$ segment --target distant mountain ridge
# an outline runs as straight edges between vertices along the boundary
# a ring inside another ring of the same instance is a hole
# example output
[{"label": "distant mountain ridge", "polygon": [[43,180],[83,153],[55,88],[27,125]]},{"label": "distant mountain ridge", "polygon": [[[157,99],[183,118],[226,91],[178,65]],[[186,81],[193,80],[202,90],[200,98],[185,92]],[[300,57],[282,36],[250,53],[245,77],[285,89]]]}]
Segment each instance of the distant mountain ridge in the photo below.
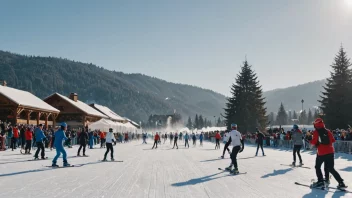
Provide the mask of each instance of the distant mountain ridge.
[{"label": "distant mountain ridge", "polygon": [[[119,114],[134,120],[138,122],[147,120],[149,114],[172,114],[175,110],[182,115],[185,122],[188,116],[194,117],[197,114],[201,114],[206,118],[212,121],[222,113],[226,102],[226,97],[213,91],[189,85],[172,83],[153,77],[148,76],[141,74],[126,74],[121,72],[111,71],[95,65],[59,58],[50,57],[28,56],[11,53],[0,50],[0,80],[7,80],[8,86],[29,91],[41,98],[44,98],[55,92],[67,95],[72,92],[78,92],[79,99],[87,103],[97,103],[107,106]],[[317,101],[325,83],[325,79],[296,86],[264,92],[264,96],[267,102],[267,113],[273,112],[277,112],[281,101],[287,110],[294,110],[299,111],[301,108],[301,100],[304,99],[304,108],[312,108],[319,105]]]},{"label": "distant mountain ridge", "polygon": [[127,74],[120,72],[111,71],[95,65],[59,58],[50,57],[28,56],[21,55],[3,51],[0,51],[0,80],[7,80],[8,86],[32,92],[40,98],[44,98],[55,92],[68,96],[72,92],[78,93],[79,100],[88,103],[96,103],[101,104],[110,108],[120,115],[127,117],[138,122],[147,120],[149,114],[171,114],[175,111],[183,116],[183,120],[187,120],[188,116],[195,116],[195,114],[201,114],[205,117],[212,120],[214,116],[220,116],[225,105],[226,100],[225,96],[210,90],[199,88],[194,86],[171,83],[166,81],[140,74]]},{"label": "distant mountain ridge", "polygon": [[299,111],[302,109],[302,105],[301,100],[304,99],[303,108],[306,109],[311,109],[315,107],[320,105],[318,101],[320,98],[321,93],[326,82],[326,80],[318,80],[320,81],[315,81],[291,87],[281,89],[277,89],[265,92],[264,91],[264,96],[266,99],[267,103],[266,105],[268,113],[272,112],[276,113],[278,110],[282,101],[286,110],[294,110]]}]

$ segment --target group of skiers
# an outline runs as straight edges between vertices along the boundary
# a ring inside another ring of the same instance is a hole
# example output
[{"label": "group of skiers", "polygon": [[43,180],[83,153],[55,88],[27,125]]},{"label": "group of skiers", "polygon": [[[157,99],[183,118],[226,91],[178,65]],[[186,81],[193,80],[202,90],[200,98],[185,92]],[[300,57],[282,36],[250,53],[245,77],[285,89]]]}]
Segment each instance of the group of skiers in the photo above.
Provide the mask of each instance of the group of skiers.
[{"label": "group of skiers", "polygon": [[[170,133],[169,135],[165,134],[162,134],[160,138],[160,136],[158,132],[154,135],[154,143],[152,149],[157,148],[157,144],[161,144],[161,138],[165,139],[164,140],[164,145],[168,137],[170,138],[170,146],[173,142],[173,150],[176,146],[176,149],[178,149],[178,140],[183,140],[184,138],[185,146],[189,148],[189,143],[190,135],[186,132],[184,136],[181,131],[181,133]],[[192,133],[191,137],[193,142],[193,146],[196,146],[197,135],[194,133]],[[200,146],[203,146],[204,135],[203,131],[199,136]],[[143,144],[146,144],[146,135],[143,134]]]},{"label": "group of skiers", "polygon": [[[337,188],[343,190],[347,187],[344,182],[339,173],[335,170],[334,165],[334,149],[333,144],[335,140],[331,131],[325,128],[325,124],[321,118],[319,118],[314,121],[314,126],[313,137],[309,144],[314,145],[317,149],[317,155],[316,159],[315,166],[316,173],[318,180],[311,185],[311,187],[316,188],[321,188],[326,186],[330,184],[330,180],[329,174],[331,173],[338,183]],[[234,174],[238,174],[237,154],[242,152],[244,148],[244,144],[242,136],[237,130],[237,125],[232,123],[231,128],[233,129],[229,132],[224,134],[224,141],[225,145],[223,153],[222,158],[224,158],[225,151],[228,150],[231,158],[231,162],[230,166],[225,169],[229,171]],[[299,166],[302,166],[303,164],[302,158],[300,154],[300,151],[303,145],[304,138],[302,132],[296,124],[293,127],[291,137],[293,144],[293,159],[292,166],[296,166],[296,154],[299,159]],[[262,151],[264,157],[265,156],[263,148],[263,140],[265,136],[257,129],[257,148],[256,157],[260,147]],[[324,178],[321,169],[323,162],[324,164],[325,180]],[[231,144],[232,148],[232,152],[230,152],[228,148]]]}]

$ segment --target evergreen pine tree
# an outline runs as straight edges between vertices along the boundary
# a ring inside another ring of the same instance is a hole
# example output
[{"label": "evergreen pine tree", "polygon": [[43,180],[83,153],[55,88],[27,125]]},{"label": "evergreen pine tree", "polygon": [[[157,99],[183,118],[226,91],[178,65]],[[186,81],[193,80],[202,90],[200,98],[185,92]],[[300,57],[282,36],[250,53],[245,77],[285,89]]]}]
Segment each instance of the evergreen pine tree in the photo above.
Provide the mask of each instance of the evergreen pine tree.
[{"label": "evergreen pine tree", "polygon": [[222,126],[222,122],[220,117],[219,116],[216,124],[216,127],[218,127]]},{"label": "evergreen pine tree", "polygon": [[226,125],[230,128],[231,123],[236,123],[239,127],[240,131],[243,132],[254,131],[258,127],[263,128],[266,126],[267,122],[265,103],[263,96],[262,90],[258,80],[256,74],[246,60],[244,62],[240,72],[237,76],[236,81],[231,88],[231,92],[232,96],[228,100],[226,104],[225,111],[225,116]]},{"label": "evergreen pine tree", "polygon": [[276,118],[276,124],[279,125],[287,125],[287,122],[288,118],[287,114],[283,105],[283,104],[282,102],[279,108],[278,113],[278,114]]},{"label": "evergreen pine tree", "polygon": [[199,124],[198,115],[196,114],[193,127],[196,129],[199,129]]},{"label": "evergreen pine tree", "polygon": [[311,125],[314,120],[313,119],[313,115],[311,111],[311,109],[309,109],[308,114],[307,123],[305,124]]},{"label": "evergreen pine tree", "polygon": [[288,117],[288,122],[286,122],[290,125],[293,124],[292,119],[292,112],[293,111],[289,110]]},{"label": "evergreen pine tree", "polygon": [[307,114],[305,110],[303,110],[300,115],[299,118],[299,123],[302,124],[306,124],[307,122]]},{"label": "evergreen pine tree", "polygon": [[203,117],[201,114],[198,119],[198,126],[199,124],[198,128],[201,129],[204,127],[204,122]]},{"label": "evergreen pine tree", "polygon": [[331,74],[330,78],[327,79],[327,82],[322,93],[320,102],[320,106],[324,114],[324,121],[328,127],[333,129],[338,128],[344,127],[352,121],[352,115],[350,111],[352,106],[351,104],[352,100],[351,81],[352,80],[350,67],[351,65],[350,60],[347,55],[342,46],[339,51],[335,58],[334,62],[331,66],[333,70]]},{"label": "evergreen pine tree", "polygon": [[188,119],[188,121],[186,126],[188,129],[192,129],[193,128],[192,125],[192,121],[190,116]]}]

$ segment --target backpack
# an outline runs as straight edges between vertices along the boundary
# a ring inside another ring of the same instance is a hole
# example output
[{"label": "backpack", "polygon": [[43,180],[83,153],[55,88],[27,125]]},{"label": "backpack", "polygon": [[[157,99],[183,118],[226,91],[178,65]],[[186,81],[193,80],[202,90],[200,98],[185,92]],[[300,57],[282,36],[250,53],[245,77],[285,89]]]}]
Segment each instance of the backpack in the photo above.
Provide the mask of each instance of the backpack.
[{"label": "backpack", "polygon": [[329,131],[324,128],[320,129],[317,130],[319,135],[319,144],[327,145],[330,144],[330,140],[328,132]]}]

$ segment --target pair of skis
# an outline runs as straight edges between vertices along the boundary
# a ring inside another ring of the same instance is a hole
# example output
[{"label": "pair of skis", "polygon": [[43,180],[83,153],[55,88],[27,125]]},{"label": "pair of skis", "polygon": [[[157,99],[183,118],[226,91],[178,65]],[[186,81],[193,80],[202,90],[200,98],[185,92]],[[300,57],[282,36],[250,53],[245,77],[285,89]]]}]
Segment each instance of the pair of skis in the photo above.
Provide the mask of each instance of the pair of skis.
[{"label": "pair of skis", "polygon": [[304,184],[297,182],[294,183],[297,185],[302,186],[314,189],[325,190],[333,189],[336,190],[347,193],[352,193],[352,191],[350,191],[348,190],[335,187],[329,187],[331,186],[323,187],[313,187],[310,185]]},{"label": "pair of skis", "polygon": [[284,164],[279,164],[283,166],[288,166],[294,168],[299,168],[312,169],[310,167],[302,166],[294,166],[291,164],[292,165]]},{"label": "pair of skis", "polygon": [[[232,174],[234,175],[238,175],[247,174],[247,172],[240,172],[236,174]],[[218,170],[226,172],[231,172],[227,170],[222,168],[218,168]]]}]

